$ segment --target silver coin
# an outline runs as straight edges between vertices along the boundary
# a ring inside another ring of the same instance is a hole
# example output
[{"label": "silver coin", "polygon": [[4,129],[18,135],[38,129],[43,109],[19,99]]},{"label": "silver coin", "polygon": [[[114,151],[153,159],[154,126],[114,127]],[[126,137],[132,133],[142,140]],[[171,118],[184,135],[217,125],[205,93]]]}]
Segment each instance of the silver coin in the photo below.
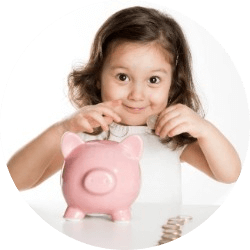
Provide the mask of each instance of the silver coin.
[{"label": "silver coin", "polygon": [[113,123],[109,125],[110,131],[110,133],[114,136],[119,137],[117,138],[121,138],[127,135],[129,130],[129,127],[124,125],[120,125],[119,123],[119,125],[113,122]]},{"label": "silver coin", "polygon": [[166,240],[168,241],[160,240],[157,245],[159,246],[170,242],[173,240]]},{"label": "silver coin", "polygon": [[191,221],[193,219],[192,216],[184,215],[180,215],[175,218],[177,218],[187,221]]},{"label": "silver coin", "polygon": [[156,122],[158,118],[158,115],[152,115],[150,116],[149,116],[146,123],[147,123],[147,125],[150,129],[154,129],[155,127]]},{"label": "silver coin", "polygon": [[182,229],[182,225],[176,225],[166,224],[161,227],[164,229],[168,229],[181,230]]},{"label": "silver coin", "polygon": [[163,229],[163,234],[166,235],[170,234],[177,235],[178,235],[178,236],[182,234],[182,231],[178,229],[179,230],[169,229],[165,229],[164,231]]},{"label": "silver coin", "polygon": [[168,243],[175,240],[179,239],[181,237],[171,237],[167,238],[169,237],[166,237],[162,238],[160,241],[159,239],[159,243],[166,244],[164,243]]},{"label": "silver coin", "polygon": [[175,225],[182,226],[186,223],[185,222],[184,220],[179,220],[175,219],[177,220],[169,219],[167,223],[167,225]]}]

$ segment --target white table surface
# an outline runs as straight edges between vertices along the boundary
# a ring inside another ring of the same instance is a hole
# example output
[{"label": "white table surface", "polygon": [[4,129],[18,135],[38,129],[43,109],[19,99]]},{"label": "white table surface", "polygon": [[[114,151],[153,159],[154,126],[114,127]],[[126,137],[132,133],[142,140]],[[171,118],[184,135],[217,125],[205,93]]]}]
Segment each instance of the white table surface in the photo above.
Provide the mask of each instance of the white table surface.
[{"label": "white table surface", "polygon": [[25,199],[38,215],[56,229],[65,234],[79,241],[95,246],[112,249],[135,249],[146,248],[158,245],[158,241],[161,239],[162,233],[162,225],[166,223],[169,218],[179,215],[189,215],[193,217],[192,221],[183,226],[182,235],[186,234],[204,222],[208,217],[214,213],[218,206],[180,205],[172,205],[157,203],[134,203],[131,210],[132,214],[132,218],[130,222],[112,222],[109,216],[86,216],[82,221],[65,221],[62,217],[67,206],[64,200],[51,200],[48,202],[44,202],[43,199],[33,199],[31,200]]}]

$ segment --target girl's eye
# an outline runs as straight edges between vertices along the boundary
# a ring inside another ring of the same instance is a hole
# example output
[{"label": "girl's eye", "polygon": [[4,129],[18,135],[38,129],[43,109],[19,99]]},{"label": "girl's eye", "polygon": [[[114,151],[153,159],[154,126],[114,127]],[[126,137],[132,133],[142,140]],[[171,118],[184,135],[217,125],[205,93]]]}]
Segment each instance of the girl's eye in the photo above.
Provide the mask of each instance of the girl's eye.
[{"label": "girl's eye", "polygon": [[151,84],[156,84],[160,82],[160,78],[156,76],[154,76],[150,78],[149,81]]},{"label": "girl's eye", "polygon": [[119,74],[118,73],[118,78],[120,81],[124,81],[128,80],[128,76],[125,74],[121,74],[123,73]]}]

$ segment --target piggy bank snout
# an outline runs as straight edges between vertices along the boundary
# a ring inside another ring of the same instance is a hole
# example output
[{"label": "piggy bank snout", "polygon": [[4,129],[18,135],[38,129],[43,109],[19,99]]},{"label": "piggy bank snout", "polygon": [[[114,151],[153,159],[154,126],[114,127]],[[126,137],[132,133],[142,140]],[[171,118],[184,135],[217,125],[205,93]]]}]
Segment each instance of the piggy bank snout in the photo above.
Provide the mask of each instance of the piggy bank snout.
[{"label": "piggy bank snout", "polygon": [[98,195],[101,195],[109,193],[113,190],[116,184],[116,180],[114,174],[111,172],[107,170],[103,169],[94,169],[86,173],[83,180],[83,187],[90,193]]}]

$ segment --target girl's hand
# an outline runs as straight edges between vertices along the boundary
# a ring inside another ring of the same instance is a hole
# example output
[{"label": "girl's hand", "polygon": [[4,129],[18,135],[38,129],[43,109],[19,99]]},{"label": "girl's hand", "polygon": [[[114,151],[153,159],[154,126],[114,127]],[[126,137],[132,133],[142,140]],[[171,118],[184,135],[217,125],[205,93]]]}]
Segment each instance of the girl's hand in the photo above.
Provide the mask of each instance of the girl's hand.
[{"label": "girl's hand", "polygon": [[191,109],[185,105],[181,104],[177,104],[167,108],[161,112],[157,120],[155,127],[155,133],[161,137],[161,138],[165,138],[166,136],[171,137],[178,135],[185,132],[189,133],[192,136],[196,138],[201,138],[206,133],[206,129],[210,124]]},{"label": "girl's hand", "polygon": [[121,120],[120,116],[115,112],[115,108],[120,105],[121,105],[121,100],[114,100],[116,101],[111,101],[100,103],[96,105],[91,105],[85,106],[75,113],[70,117],[63,121],[62,122],[63,127],[68,131],[75,132],[73,133],[84,132],[92,133],[94,132],[94,128],[101,127],[105,131],[109,130],[109,129],[108,125],[112,123],[113,121],[118,122],[122,121]]}]

